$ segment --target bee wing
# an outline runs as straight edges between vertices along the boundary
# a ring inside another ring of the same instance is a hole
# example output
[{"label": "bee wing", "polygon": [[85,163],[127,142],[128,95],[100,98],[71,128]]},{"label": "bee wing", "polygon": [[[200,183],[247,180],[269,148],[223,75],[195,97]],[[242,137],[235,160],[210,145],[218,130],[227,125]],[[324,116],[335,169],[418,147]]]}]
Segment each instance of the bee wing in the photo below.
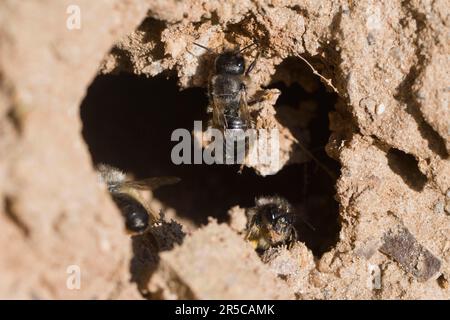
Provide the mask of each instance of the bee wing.
[{"label": "bee wing", "polygon": [[248,240],[254,239],[259,237],[259,230],[258,223],[255,219],[255,217],[257,213],[253,208],[246,210],[247,222],[247,226],[246,234],[245,238]]},{"label": "bee wing", "polygon": [[215,98],[211,99],[210,108],[212,111],[212,126],[216,128],[220,128],[221,129],[226,127],[226,120],[224,116],[224,109],[222,105],[214,102],[214,99]]},{"label": "bee wing", "polygon": [[127,181],[123,183],[123,187],[126,187],[139,190],[154,190],[162,186],[168,185],[172,185],[177,183],[182,180],[181,179],[177,177],[165,176],[167,177],[160,177],[150,178],[134,181]]},{"label": "bee wing", "polygon": [[247,92],[245,88],[245,87],[241,89],[240,98],[240,114],[246,123],[248,128],[250,128],[252,124],[249,110],[247,100]]},{"label": "bee wing", "polygon": [[245,239],[250,240],[255,239],[259,237],[259,228],[255,225],[251,225],[247,230],[246,232]]}]

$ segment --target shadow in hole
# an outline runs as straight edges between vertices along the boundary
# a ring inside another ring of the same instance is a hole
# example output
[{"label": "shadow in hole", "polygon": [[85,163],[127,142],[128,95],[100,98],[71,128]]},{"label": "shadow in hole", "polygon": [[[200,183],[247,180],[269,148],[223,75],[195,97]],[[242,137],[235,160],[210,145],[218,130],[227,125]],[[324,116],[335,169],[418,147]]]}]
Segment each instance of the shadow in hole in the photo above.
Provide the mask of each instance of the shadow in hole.
[{"label": "shadow in hole", "polygon": [[146,44],[152,41],[156,44],[154,46],[151,50],[150,55],[154,61],[159,60],[163,58],[165,54],[164,44],[160,40],[162,37],[162,33],[166,27],[166,22],[154,18],[148,17],[140,25],[137,30],[145,33],[142,40],[144,44]]},{"label": "shadow in hole", "polygon": [[[207,94],[205,90],[197,88],[179,91],[176,84],[176,79],[159,76],[151,79],[123,74],[118,76],[99,76],[91,86],[81,108],[81,116],[83,124],[83,136],[89,148],[94,164],[107,163],[134,175],[137,179],[158,176],[178,176],[183,180],[176,185],[156,190],[154,194],[164,205],[174,208],[180,216],[187,218],[198,224],[206,223],[208,215],[226,222],[228,209],[235,205],[250,207],[254,205],[254,200],[256,196],[277,194],[286,198],[295,206],[301,206],[306,196],[311,203],[321,203],[320,197],[323,192],[332,197],[334,191],[333,182],[318,183],[314,181],[324,181],[321,171],[312,165],[307,165],[311,182],[305,189],[300,181],[304,181],[304,165],[289,165],[276,175],[265,177],[258,176],[252,169],[245,169],[242,174],[237,174],[238,168],[224,165],[174,165],[171,160],[171,150],[178,142],[171,142],[171,133],[178,128],[193,130],[193,120],[203,120],[206,125]],[[324,206],[318,206],[313,213],[307,210],[306,219],[317,228],[313,233],[308,227],[303,231],[303,239],[316,255],[320,255],[328,248],[335,243],[339,227],[337,220],[337,204],[334,202],[334,211],[319,211]],[[326,117],[318,117],[317,129],[322,136],[321,130],[327,130]],[[321,148],[325,145],[326,140],[321,142]],[[320,198],[314,201],[316,194]]]},{"label": "shadow in hole", "polygon": [[135,282],[141,294],[147,298],[158,299],[158,293],[154,293],[150,294],[147,287],[150,279],[158,266],[159,262],[159,252],[166,251],[173,249],[176,244],[181,244],[185,235],[182,230],[182,226],[174,221],[169,222],[163,222],[159,225],[154,227],[149,231],[140,235],[136,235],[132,237],[132,244],[133,256],[130,262],[130,266],[131,282]]},{"label": "shadow in hole", "polygon": [[[283,125],[289,128],[294,137],[306,147],[322,165],[329,169],[336,177],[332,177],[319,166],[312,158],[302,166],[304,173],[298,181],[302,184],[302,188],[297,188],[298,192],[297,198],[299,215],[308,223],[298,223],[297,228],[300,240],[305,242],[315,255],[319,256],[330,249],[337,242],[340,229],[339,214],[339,206],[334,197],[336,180],[339,174],[340,168],[339,164],[325,153],[325,147],[330,135],[328,119],[328,113],[333,110],[337,100],[337,95],[326,90],[325,86],[319,82],[301,59],[290,58],[285,60],[278,68],[277,73],[290,73],[293,77],[292,81],[301,77],[301,82],[308,86],[308,91],[296,82],[288,86],[282,82],[276,82],[268,87],[280,89],[281,94],[276,104],[278,121]],[[306,129],[297,122],[291,120],[299,117],[310,118]],[[282,76],[275,74],[274,79],[282,79]],[[315,105],[315,108],[304,109]],[[308,105],[308,101],[313,102]],[[313,228],[309,227],[308,222]]]},{"label": "shadow in hole", "polygon": [[413,156],[402,151],[398,149],[392,148],[387,153],[388,164],[392,171],[401,177],[404,182],[412,189],[416,191],[422,191],[424,187],[427,182],[427,177],[419,170],[418,166],[418,162]]},{"label": "shadow in hole", "polygon": [[445,141],[424,118],[420,110],[420,106],[414,94],[413,86],[418,76],[419,72],[416,66],[412,66],[402,83],[398,86],[395,98],[401,102],[406,103],[406,112],[410,114],[414,119],[418,126],[419,132],[423,139],[427,140],[429,149],[438,155],[442,159],[447,159],[449,156],[445,145]]}]

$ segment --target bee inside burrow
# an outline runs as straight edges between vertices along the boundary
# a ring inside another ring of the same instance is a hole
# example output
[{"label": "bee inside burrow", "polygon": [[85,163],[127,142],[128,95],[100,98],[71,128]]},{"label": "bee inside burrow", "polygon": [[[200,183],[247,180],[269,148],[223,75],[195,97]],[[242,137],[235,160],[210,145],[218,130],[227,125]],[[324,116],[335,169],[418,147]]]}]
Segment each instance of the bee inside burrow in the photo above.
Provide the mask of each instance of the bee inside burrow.
[{"label": "bee inside burrow", "polygon": [[162,186],[178,183],[180,179],[176,177],[157,177],[134,181],[128,180],[125,173],[114,167],[100,163],[98,170],[101,181],[106,184],[108,190],[114,202],[115,202],[122,214],[125,222],[126,230],[131,234],[141,234],[145,232],[150,228],[156,224],[162,219],[161,215],[153,211],[139,191],[154,190]]},{"label": "bee inside burrow", "polygon": [[273,196],[271,197],[260,197],[255,200],[255,206],[246,210],[247,220],[247,229],[245,238],[249,241],[257,251],[261,252],[273,247],[281,245],[286,245],[291,246],[298,238],[296,229],[294,225],[296,221],[296,215],[290,203],[285,199],[279,196]]},{"label": "bee inside burrow", "polygon": [[[247,101],[247,84],[249,80],[249,74],[254,68],[260,53],[258,53],[246,70],[246,62],[242,53],[246,50],[256,45],[256,41],[241,49],[238,47],[234,49],[227,49],[220,53],[215,53],[212,49],[196,43],[193,44],[215,54],[214,68],[209,81],[208,88],[209,104],[207,112],[211,115],[210,126],[220,130],[224,133],[225,140],[224,145],[225,163],[230,164],[235,164],[237,160],[242,162],[248,149],[248,145],[245,147],[245,137],[242,133],[253,126]],[[244,144],[244,148],[235,149],[235,140],[239,145],[240,141]],[[228,155],[233,155],[233,158],[230,160]]]}]

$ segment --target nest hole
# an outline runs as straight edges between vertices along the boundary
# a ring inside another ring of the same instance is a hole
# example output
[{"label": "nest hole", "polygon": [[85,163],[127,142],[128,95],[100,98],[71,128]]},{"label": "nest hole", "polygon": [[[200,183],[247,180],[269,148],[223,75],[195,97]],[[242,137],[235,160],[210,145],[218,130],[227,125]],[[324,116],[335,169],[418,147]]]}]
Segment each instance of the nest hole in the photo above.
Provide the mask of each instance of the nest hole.
[{"label": "nest hole", "polygon": [[421,172],[419,168],[418,160],[412,155],[395,148],[390,148],[387,154],[388,164],[392,171],[402,178],[403,181],[407,184],[410,189],[421,192],[425,186],[427,182],[427,176]]},{"label": "nest hole", "polygon": [[[238,167],[223,165],[174,165],[171,160],[171,150],[177,142],[171,142],[171,133],[178,128],[185,128],[191,131],[195,120],[207,121],[206,109],[208,101],[205,88],[192,88],[180,91],[177,85],[177,78],[163,75],[152,78],[121,73],[116,75],[99,75],[91,85],[81,106],[82,134],[89,148],[94,165],[105,163],[119,168],[137,179],[159,176],[177,176],[182,179],[178,185],[157,189],[153,195],[167,207],[175,209],[178,215],[193,222],[198,225],[206,223],[209,215],[223,222],[228,220],[227,212],[232,206],[253,207],[255,197],[277,194],[286,198],[301,212],[301,218],[298,226],[300,237],[314,253],[319,256],[336,243],[340,227],[338,221],[338,205],[334,198],[334,181],[312,162],[289,165],[275,175],[265,177],[259,176],[251,169],[245,168],[242,174],[238,174]],[[303,87],[296,83],[289,87],[278,81],[272,85],[282,90],[277,108],[293,108],[304,98],[315,100],[319,107],[310,124],[312,140],[308,147],[321,162],[338,172],[337,164],[325,154],[324,147],[329,136],[327,113],[334,104],[335,97],[327,92],[323,86],[319,85],[319,90],[309,94]]]},{"label": "nest hole", "polygon": [[[310,68],[299,58],[290,57],[284,60],[278,67],[269,88],[276,88],[282,92],[276,103],[277,118],[280,123],[289,129],[296,139],[313,155],[314,159],[308,156],[306,162],[301,165],[303,172],[297,181],[297,185],[293,186],[297,192],[294,202],[301,217],[297,226],[299,236],[313,252],[316,256],[320,256],[331,248],[337,243],[340,229],[339,212],[339,205],[335,198],[335,190],[336,180],[340,172],[340,164],[327,155],[325,148],[331,133],[329,127],[328,112],[333,111],[338,99],[337,95],[326,88],[312,72]],[[315,60],[309,61],[315,64]]]}]

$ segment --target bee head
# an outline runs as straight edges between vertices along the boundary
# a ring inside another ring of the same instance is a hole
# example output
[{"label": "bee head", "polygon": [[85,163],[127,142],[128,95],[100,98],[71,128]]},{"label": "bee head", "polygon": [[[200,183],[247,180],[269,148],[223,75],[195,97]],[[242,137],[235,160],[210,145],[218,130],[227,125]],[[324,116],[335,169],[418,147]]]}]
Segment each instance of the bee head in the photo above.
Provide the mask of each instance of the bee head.
[{"label": "bee head", "polygon": [[280,206],[275,204],[267,205],[265,212],[265,217],[272,227],[275,232],[279,233],[283,233],[287,229],[291,228],[294,221],[294,217],[286,207]]},{"label": "bee head", "polygon": [[243,56],[239,52],[231,51],[226,51],[218,56],[215,62],[216,73],[219,74],[242,75],[245,71],[245,61]]}]

